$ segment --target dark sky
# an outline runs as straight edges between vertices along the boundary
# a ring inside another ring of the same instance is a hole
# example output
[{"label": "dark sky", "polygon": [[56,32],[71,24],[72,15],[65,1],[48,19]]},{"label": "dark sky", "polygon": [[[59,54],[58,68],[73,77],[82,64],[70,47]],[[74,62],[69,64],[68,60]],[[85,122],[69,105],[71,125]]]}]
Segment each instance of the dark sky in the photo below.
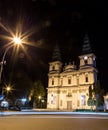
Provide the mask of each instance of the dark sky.
[{"label": "dark sky", "polygon": [[[53,49],[56,43],[59,45],[63,62],[69,62],[70,58],[72,60],[78,61],[78,56],[80,55],[83,42],[84,35],[87,33],[89,37],[91,44],[92,49],[97,57],[97,64],[99,79],[101,82],[101,87],[107,89],[108,91],[107,84],[108,71],[107,50],[106,44],[108,39],[105,39],[106,33],[105,35],[105,30],[107,23],[107,8],[104,7],[104,1],[96,0],[39,0],[0,0],[0,21],[4,26],[8,26],[13,29],[14,29],[16,25],[19,21],[23,21],[22,28],[22,32],[28,31],[33,29],[34,33],[29,37],[30,42],[33,42],[34,46],[26,46],[28,55],[32,58],[32,63],[24,54],[21,50],[19,56],[21,61],[13,66],[10,65],[9,69],[12,71],[12,67],[15,69],[25,71],[33,80],[38,78],[42,79],[47,87],[47,83],[48,63],[51,61]],[[0,34],[7,34],[6,30],[0,27]],[[0,56],[3,53],[2,46],[6,43],[1,39],[1,49]],[[11,52],[9,52],[7,61],[11,59],[11,63],[14,61],[10,57]]]}]

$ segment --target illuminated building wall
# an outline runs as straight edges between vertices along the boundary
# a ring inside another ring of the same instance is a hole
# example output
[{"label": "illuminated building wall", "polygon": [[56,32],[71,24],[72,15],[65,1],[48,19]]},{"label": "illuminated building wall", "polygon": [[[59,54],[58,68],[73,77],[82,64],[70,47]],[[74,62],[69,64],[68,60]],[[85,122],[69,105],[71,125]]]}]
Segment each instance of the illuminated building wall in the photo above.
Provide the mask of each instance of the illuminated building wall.
[{"label": "illuminated building wall", "polygon": [[65,64],[64,66],[59,57],[60,56],[59,51],[56,46],[56,48],[53,55],[53,61],[49,63],[48,83],[47,94],[47,108],[50,109],[69,110],[78,109],[90,109],[90,106],[88,106],[87,102],[89,94],[89,87],[90,85],[93,86],[93,84],[97,82],[97,74],[96,63],[95,59],[96,59],[95,55],[90,50],[90,46],[86,36],[83,47],[83,52],[79,57],[80,64],[78,68],[79,69],[75,69],[77,68],[75,64],[70,62],[67,64]]}]

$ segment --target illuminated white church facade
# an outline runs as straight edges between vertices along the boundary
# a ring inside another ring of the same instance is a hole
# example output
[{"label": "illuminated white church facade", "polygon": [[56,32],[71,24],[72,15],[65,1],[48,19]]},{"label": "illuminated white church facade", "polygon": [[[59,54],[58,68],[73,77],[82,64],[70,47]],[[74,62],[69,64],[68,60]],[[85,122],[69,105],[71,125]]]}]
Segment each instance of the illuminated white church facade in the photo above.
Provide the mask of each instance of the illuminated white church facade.
[{"label": "illuminated white church facade", "polygon": [[84,43],[82,47],[82,52],[80,56],[78,57],[79,59],[79,65],[77,68],[74,62],[73,63],[69,62],[69,64],[62,65],[64,64],[61,62],[60,53],[58,46],[55,47],[53,54],[52,60],[49,64],[48,82],[47,95],[47,109],[58,110],[66,110],[85,109],[90,109],[90,105],[89,107],[87,103],[89,96],[89,86],[93,86],[93,84],[97,82],[97,76],[96,61],[96,57],[94,53],[92,53],[89,41],[87,34],[84,39]]}]

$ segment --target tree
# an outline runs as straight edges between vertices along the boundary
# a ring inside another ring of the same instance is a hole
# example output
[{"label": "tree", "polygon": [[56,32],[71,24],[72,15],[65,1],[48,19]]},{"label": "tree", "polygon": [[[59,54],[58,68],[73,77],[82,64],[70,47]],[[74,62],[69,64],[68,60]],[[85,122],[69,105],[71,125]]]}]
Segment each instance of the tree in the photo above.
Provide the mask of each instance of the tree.
[{"label": "tree", "polygon": [[97,108],[102,105],[104,104],[104,98],[103,97],[104,93],[104,89],[101,89],[100,84],[100,82],[98,80],[96,84],[94,84],[93,89],[93,90],[95,94],[96,106],[96,110],[97,112]]},{"label": "tree", "polygon": [[44,87],[41,81],[39,80],[34,82],[31,90],[30,93],[29,98],[30,96],[31,102],[30,100],[30,105],[33,107],[37,107],[38,108],[42,107],[42,101],[45,101],[46,97],[46,92]]},{"label": "tree", "polygon": [[95,105],[94,94],[94,92],[91,85],[89,87],[89,95],[88,102],[88,106],[91,106],[91,110],[92,110],[94,105]]},{"label": "tree", "polygon": [[91,106],[91,110],[93,106],[96,106],[96,110],[97,112],[97,108],[102,105],[103,105],[104,101],[103,97],[104,93],[104,91],[102,88],[101,90],[100,83],[98,80],[96,84],[93,84],[93,89],[91,85],[89,88],[89,92],[88,105]]}]

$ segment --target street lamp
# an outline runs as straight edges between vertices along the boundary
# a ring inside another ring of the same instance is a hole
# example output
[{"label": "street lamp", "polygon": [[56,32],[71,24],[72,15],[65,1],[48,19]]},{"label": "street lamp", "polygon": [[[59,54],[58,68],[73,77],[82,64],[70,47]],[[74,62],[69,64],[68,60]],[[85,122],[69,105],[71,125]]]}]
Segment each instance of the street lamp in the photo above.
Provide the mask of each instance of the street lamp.
[{"label": "street lamp", "polygon": [[38,97],[40,101],[41,97],[41,96]]},{"label": "street lamp", "polygon": [[41,98],[43,97],[39,96],[38,95],[39,102],[39,106],[41,109]]},{"label": "street lamp", "polygon": [[9,91],[10,93],[12,89],[10,86],[5,86],[7,87],[3,87],[2,89],[2,91],[3,89],[2,94],[4,94],[4,90],[8,95]]},{"label": "street lamp", "polygon": [[12,90],[11,89],[9,86],[5,89],[8,91]]},{"label": "street lamp", "polygon": [[22,42],[22,40],[18,37],[14,37],[13,40],[15,44],[21,44]]},{"label": "street lamp", "polygon": [[[3,55],[2,60],[0,63],[1,67],[0,68],[0,83],[1,85],[1,81],[3,69],[4,64],[6,63],[5,58],[6,55],[8,51],[12,46],[13,48],[13,45],[9,46],[8,46],[5,51]],[[22,40],[18,37],[14,37],[13,40],[14,44],[17,44],[18,45],[22,43]],[[4,93],[4,88],[2,88],[2,96]]]}]

